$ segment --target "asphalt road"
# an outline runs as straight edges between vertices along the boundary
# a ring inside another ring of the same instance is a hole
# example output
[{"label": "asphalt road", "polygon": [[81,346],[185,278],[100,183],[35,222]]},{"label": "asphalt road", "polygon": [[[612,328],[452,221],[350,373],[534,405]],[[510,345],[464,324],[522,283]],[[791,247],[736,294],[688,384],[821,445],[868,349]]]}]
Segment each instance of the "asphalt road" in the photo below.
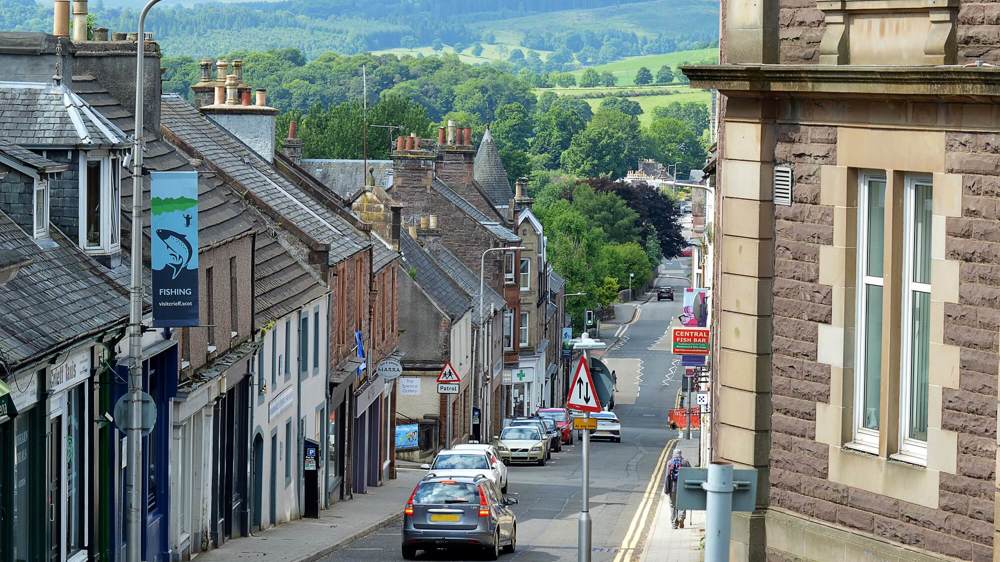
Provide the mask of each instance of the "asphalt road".
[{"label": "asphalt road", "polygon": [[[637,560],[661,495],[661,480],[652,483],[654,473],[665,461],[666,451],[676,433],[667,430],[667,409],[674,406],[682,372],[676,368],[669,374],[673,358],[663,339],[671,318],[680,315],[681,305],[679,292],[675,302],[653,300],[641,307],[638,318],[625,333],[621,346],[608,353],[604,359],[618,373],[619,385],[616,395],[616,412],[622,420],[623,436],[621,443],[598,441],[591,445],[591,515],[593,519],[592,562],[631,562]],[[544,467],[514,465],[509,471],[510,491],[520,499],[514,508],[518,522],[517,552],[501,556],[501,560],[524,562],[577,561],[578,516],[581,506],[581,446],[578,440],[574,446],[567,446]],[[393,524],[336,551],[322,560],[342,562],[401,561],[399,524]],[[418,560],[457,561],[481,559],[477,552],[422,552]],[[683,262],[674,261],[659,269],[662,275],[681,275]],[[660,282],[680,288],[685,286],[682,280],[664,278]],[[401,510],[406,498],[400,498]]]}]

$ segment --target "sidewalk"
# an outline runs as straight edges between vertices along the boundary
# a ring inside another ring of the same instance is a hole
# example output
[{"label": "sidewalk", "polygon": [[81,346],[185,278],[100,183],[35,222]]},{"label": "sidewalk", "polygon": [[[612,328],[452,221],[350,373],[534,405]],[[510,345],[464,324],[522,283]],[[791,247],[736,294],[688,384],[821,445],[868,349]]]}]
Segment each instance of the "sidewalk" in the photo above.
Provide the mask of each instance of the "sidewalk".
[{"label": "sidewalk", "polygon": [[258,533],[254,536],[234,539],[227,542],[220,548],[198,555],[198,562],[249,560],[266,560],[270,562],[308,562],[324,557],[336,549],[393,522],[401,515],[403,506],[409,493],[426,471],[398,469],[398,479],[388,481],[383,487],[370,488],[368,494],[356,494],[353,500],[338,503],[332,509],[321,511],[319,519],[299,519]]},{"label": "sidewalk", "polygon": [[[670,499],[664,496],[657,509],[650,534],[646,542],[640,562],[702,562],[704,553],[701,545],[704,534],[705,513],[700,511],[688,511],[684,529],[672,529],[670,522]],[[698,440],[680,440],[676,446],[692,464],[697,457]]]}]

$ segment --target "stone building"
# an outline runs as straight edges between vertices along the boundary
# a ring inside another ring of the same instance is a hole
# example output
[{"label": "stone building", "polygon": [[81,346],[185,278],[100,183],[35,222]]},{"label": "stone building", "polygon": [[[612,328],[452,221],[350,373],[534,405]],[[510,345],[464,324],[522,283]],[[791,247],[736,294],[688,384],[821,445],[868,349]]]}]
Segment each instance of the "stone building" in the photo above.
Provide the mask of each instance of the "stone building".
[{"label": "stone building", "polygon": [[1000,225],[997,221],[1000,74],[992,66],[1000,57],[996,6],[971,2],[766,1],[722,3],[721,65],[685,68],[695,87],[718,89],[723,96],[717,177],[720,196],[715,219],[716,276],[712,458],[759,469],[757,511],[735,516],[731,550],[736,560],[996,560],[997,406]]}]

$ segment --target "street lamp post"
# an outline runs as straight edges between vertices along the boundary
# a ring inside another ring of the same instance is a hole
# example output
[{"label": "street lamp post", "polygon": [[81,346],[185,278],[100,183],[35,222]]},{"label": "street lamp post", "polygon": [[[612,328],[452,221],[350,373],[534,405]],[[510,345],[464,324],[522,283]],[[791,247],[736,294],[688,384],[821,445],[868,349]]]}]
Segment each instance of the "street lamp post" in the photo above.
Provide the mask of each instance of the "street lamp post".
[{"label": "street lamp post", "polygon": [[[480,349],[480,369],[484,374],[486,370],[485,360],[486,356],[485,349],[489,342],[484,336],[485,324],[484,295],[485,289],[485,260],[488,253],[495,252],[510,252],[524,250],[527,248],[521,246],[515,247],[505,247],[489,248],[482,252],[481,259],[479,301],[479,305],[480,325],[479,329]],[[484,414],[482,408],[483,396],[476,399],[479,394],[481,382],[474,369],[473,376],[473,399],[470,408],[470,421],[472,418],[472,413],[471,408],[480,403],[481,410],[480,415],[480,441],[482,441],[483,435],[488,435],[483,429],[491,429],[485,422],[487,418]]]},{"label": "street lamp post", "polygon": [[148,12],[161,0],[149,0],[139,15],[136,49],[135,106],[132,163],[132,172],[131,249],[130,315],[128,328],[130,361],[128,382],[129,410],[127,432],[128,479],[127,484],[127,562],[139,562],[141,557],[141,526],[144,519],[145,504],[141,497],[142,485],[142,443],[142,402],[141,395],[143,387],[142,360],[142,331],[143,285],[142,269],[143,259],[141,206],[142,202],[142,180],[144,115],[143,110],[145,49],[144,26]]},{"label": "street lamp post", "polygon": [[632,284],[633,286],[634,273],[629,273],[629,297],[630,301],[635,299],[634,298],[633,291]]}]

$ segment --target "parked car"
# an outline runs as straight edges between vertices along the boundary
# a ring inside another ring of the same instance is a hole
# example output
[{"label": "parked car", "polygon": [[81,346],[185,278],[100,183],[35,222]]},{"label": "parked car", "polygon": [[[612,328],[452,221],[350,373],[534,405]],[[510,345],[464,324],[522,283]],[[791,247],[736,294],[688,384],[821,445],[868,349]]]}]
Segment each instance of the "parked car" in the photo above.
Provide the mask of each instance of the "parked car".
[{"label": "parked car", "polygon": [[608,439],[618,443],[621,443],[621,424],[619,418],[615,413],[608,411],[604,411],[590,416],[597,419],[597,429],[591,433],[591,439]]},{"label": "parked car", "polygon": [[547,447],[547,459],[551,459],[552,452],[555,448],[555,439],[553,434],[549,427],[544,422],[541,418],[533,417],[526,417],[522,418],[515,418],[509,421],[507,425],[511,426],[528,425],[538,427],[542,434],[548,436]]},{"label": "parked car", "polygon": [[669,287],[658,287],[657,290],[657,300],[660,301],[665,300],[674,301],[674,293],[673,288]]},{"label": "parked car", "polygon": [[415,559],[418,551],[435,549],[473,546],[482,549],[489,560],[498,560],[501,550],[513,553],[516,547],[517,526],[516,517],[510,506],[517,503],[517,498],[507,498],[488,478],[476,477],[435,476],[425,478],[416,485],[404,508],[401,555],[406,561]]},{"label": "parked car", "polygon": [[572,445],[574,441],[573,437],[571,416],[566,408],[544,408],[538,410],[537,414],[539,417],[553,420],[560,431],[563,443]]},{"label": "parked car", "polygon": [[562,449],[562,435],[561,431],[557,426],[554,420],[543,418],[538,418],[545,424],[546,432],[550,439],[550,449],[560,453]]},{"label": "parked car", "polygon": [[536,462],[541,466],[545,466],[548,456],[548,437],[536,426],[523,425],[521,426],[510,426],[503,429],[500,434],[495,438],[496,446],[502,460],[507,463],[518,462]]},{"label": "parked car", "polygon": [[484,451],[447,449],[438,453],[431,465],[425,464],[420,467],[428,470],[430,475],[441,476],[455,476],[470,477],[483,476],[495,483],[500,483],[500,473],[494,467],[489,458],[489,454]]},{"label": "parked car", "polygon": [[686,257],[692,257],[693,253],[693,248],[692,246],[688,246],[682,249],[681,256]]},{"label": "parked car", "polygon": [[499,474],[499,485],[503,493],[507,493],[508,487],[508,472],[507,467],[500,458],[499,454],[494,445],[473,443],[467,444],[459,444],[454,446],[452,450],[467,450],[482,451],[486,453],[489,457],[490,462],[493,467]]}]

